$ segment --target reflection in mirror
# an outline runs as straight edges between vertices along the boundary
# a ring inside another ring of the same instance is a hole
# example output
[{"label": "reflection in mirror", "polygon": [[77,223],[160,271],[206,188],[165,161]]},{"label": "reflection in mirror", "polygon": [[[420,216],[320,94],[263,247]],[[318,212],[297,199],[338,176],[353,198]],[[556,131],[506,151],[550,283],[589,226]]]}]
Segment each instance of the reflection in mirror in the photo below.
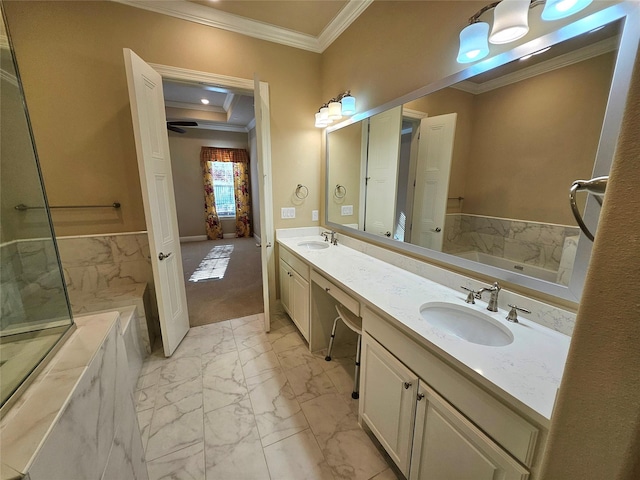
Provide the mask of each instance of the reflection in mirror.
[{"label": "reflection in mirror", "polygon": [[[69,329],[72,323],[70,310],[65,291],[62,272],[58,257],[26,113],[20,83],[3,19],[0,18],[0,204],[0,228],[1,313],[0,320],[0,407],[12,396]],[[26,211],[14,208],[21,203],[34,207]]]},{"label": "reflection in mirror", "polygon": [[[349,197],[339,200],[328,193],[327,222],[354,228],[374,236],[384,236],[416,246],[415,252],[443,252],[439,259],[492,275],[498,269],[510,271],[503,277],[517,283],[522,275],[566,287],[570,284],[580,237],[567,198],[572,181],[593,176],[624,18],[564,41],[492,69],[457,82],[394,107],[375,111],[373,116],[327,133],[328,186],[349,182]],[[382,118],[390,117],[382,130],[373,127]],[[342,204],[353,205],[346,216]],[[490,273],[483,265],[495,267]],[[387,180],[378,180],[377,172]]]}]

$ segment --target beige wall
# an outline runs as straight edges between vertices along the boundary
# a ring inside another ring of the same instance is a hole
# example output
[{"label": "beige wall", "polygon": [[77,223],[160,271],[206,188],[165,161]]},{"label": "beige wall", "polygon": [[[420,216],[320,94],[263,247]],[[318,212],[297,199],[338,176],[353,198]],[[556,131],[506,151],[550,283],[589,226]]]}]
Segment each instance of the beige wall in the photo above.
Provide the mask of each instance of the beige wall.
[{"label": "beige wall", "polygon": [[616,55],[612,52],[476,96],[474,104],[474,118],[471,142],[472,148],[468,155],[465,170],[464,213],[570,225],[576,224],[567,199],[569,187],[574,180],[591,178]]},{"label": "beige wall", "polygon": [[[200,151],[202,146],[209,146],[223,148],[235,148],[248,150],[248,133],[216,131],[201,129],[187,129],[184,134],[169,132],[169,140],[179,233],[181,237],[206,235],[203,205],[204,201],[204,196],[202,172],[200,162]],[[225,228],[229,222],[223,222],[223,231],[230,233],[235,233],[235,220],[231,224],[231,230],[227,232]]]},{"label": "beige wall", "polygon": [[[359,122],[329,133],[330,155],[331,161],[329,174],[328,211],[328,217],[330,221],[340,224],[357,224],[359,216],[360,178],[362,147],[362,123]],[[345,205],[353,205],[353,215],[341,216],[341,208]],[[335,188],[338,183],[346,188],[346,193],[341,190],[339,194],[345,198],[336,198],[335,193]]]},{"label": "beige wall", "polygon": [[[146,229],[136,159],[122,49],[128,46],[148,62],[250,79],[257,73],[270,85],[273,180],[275,227],[311,225],[311,210],[319,209],[320,132],[314,125],[313,114],[321,103],[320,78],[321,55],[189,22],[108,1],[72,2],[68,1],[25,2],[5,2],[7,17],[21,71],[48,194],[52,203],[62,204],[122,202],[120,216],[109,213],[100,218],[56,215],[54,221],[57,235],[88,234],[142,230]],[[279,214],[280,207],[294,205],[291,197],[298,182],[309,186],[309,196],[302,204],[296,205],[297,219],[282,221]]]}]

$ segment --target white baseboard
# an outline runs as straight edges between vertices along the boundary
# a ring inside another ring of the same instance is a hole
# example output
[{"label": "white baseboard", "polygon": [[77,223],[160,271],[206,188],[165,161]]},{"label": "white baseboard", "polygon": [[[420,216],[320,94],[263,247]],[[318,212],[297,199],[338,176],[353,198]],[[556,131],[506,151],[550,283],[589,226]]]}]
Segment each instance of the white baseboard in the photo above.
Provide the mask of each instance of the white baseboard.
[{"label": "white baseboard", "polygon": [[180,237],[180,242],[183,243],[191,242],[206,241],[208,236],[204,235],[197,235],[199,236],[194,236]]},{"label": "white baseboard", "polygon": [[257,245],[261,245],[261,239],[258,235],[254,234],[253,236],[255,240]]},{"label": "white baseboard", "polygon": [[236,234],[234,233],[224,233],[223,236],[224,239],[232,238],[236,238]]}]

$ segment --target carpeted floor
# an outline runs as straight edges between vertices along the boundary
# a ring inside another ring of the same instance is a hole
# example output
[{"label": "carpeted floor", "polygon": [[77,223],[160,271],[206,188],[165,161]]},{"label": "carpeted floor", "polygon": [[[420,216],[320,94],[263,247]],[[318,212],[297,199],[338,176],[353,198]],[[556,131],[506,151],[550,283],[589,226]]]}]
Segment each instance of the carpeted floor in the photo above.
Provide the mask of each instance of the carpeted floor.
[{"label": "carpeted floor", "polygon": [[260,248],[256,247],[255,239],[250,237],[198,242],[189,242],[181,244],[190,325],[193,327],[251,315],[263,312]]}]

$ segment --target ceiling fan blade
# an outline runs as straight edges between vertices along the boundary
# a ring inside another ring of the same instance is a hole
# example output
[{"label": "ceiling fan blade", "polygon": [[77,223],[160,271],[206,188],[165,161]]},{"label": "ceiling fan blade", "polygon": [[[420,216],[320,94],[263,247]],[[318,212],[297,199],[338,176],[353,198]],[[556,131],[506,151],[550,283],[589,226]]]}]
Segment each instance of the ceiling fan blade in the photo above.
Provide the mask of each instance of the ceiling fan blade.
[{"label": "ceiling fan blade", "polygon": [[198,123],[194,121],[170,121],[166,123],[169,125],[176,126],[198,126]]},{"label": "ceiling fan blade", "polygon": [[171,131],[176,132],[182,134],[186,132],[186,130],[179,128],[168,123],[167,125],[167,129]]}]

